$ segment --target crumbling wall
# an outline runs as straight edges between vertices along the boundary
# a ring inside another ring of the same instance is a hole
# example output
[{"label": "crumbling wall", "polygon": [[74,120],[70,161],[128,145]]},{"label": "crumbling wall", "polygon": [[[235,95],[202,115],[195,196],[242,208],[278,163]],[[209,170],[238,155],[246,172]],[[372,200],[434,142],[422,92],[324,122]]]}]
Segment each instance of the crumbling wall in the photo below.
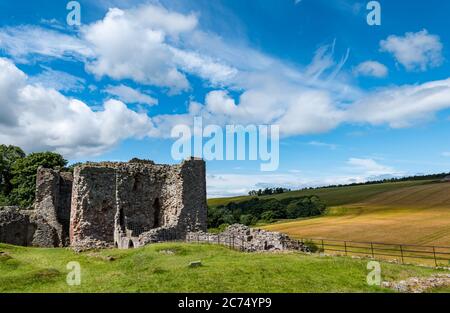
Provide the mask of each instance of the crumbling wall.
[{"label": "crumbling wall", "polygon": [[190,231],[207,231],[207,203],[206,176],[205,162],[203,160],[194,158],[181,164],[181,173],[183,184],[182,191],[183,209],[180,213],[180,219],[182,226]]},{"label": "crumbling wall", "polygon": [[164,222],[162,227],[154,229],[142,234],[139,238],[139,245],[144,245],[150,243],[167,240],[167,238],[174,239],[184,239],[189,231],[206,231],[207,227],[206,177],[206,173],[205,162],[200,159],[193,158],[184,161],[179,165],[173,166],[169,169],[161,195]]},{"label": "crumbling wall", "polygon": [[14,245],[25,246],[32,241],[33,231],[30,224],[29,217],[25,215],[20,213],[19,209],[15,207],[10,207],[0,210],[0,242]]},{"label": "crumbling wall", "polygon": [[205,164],[203,160],[197,159],[187,160],[178,165],[157,165],[152,162],[135,159],[127,163],[115,162],[89,163],[76,167],[73,174],[50,169],[39,168],[37,173],[35,209],[29,211],[9,210],[0,213],[0,241],[14,244],[50,247],[70,245],[77,249],[112,247],[127,248],[136,247],[170,238],[175,239],[184,239],[188,231],[206,230],[207,209],[206,196]]},{"label": "crumbling wall", "polygon": [[75,168],[72,195],[70,229],[70,241],[72,246],[79,247],[105,247],[113,245],[114,241],[114,225],[117,204],[116,201],[116,171],[114,167],[104,166],[83,165]]},{"label": "crumbling wall", "polygon": [[187,242],[195,242],[221,244],[233,247],[248,252],[275,251],[295,250],[298,251],[308,252],[308,247],[299,241],[291,239],[288,235],[282,233],[266,231],[264,230],[251,228],[247,226],[239,224],[235,224],[230,226],[223,232],[219,234],[215,234],[207,233],[202,231],[198,232],[189,232],[186,237]]},{"label": "crumbling wall", "polygon": [[33,211],[29,211],[21,210],[16,207],[9,207],[0,210],[0,242],[15,245],[24,246],[47,247],[53,247],[58,246],[59,241],[57,231],[51,226],[47,222],[44,218]]},{"label": "crumbling wall", "polygon": [[121,248],[132,248],[159,241],[166,236],[177,234],[181,238],[189,230],[206,230],[206,217],[207,213],[206,196],[205,165],[203,160],[192,159],[175,166],[163,165],[157,165],[152,162],[135,160],[127,163],[91,163],[75,168],[70,231],[71,235],[71,245],[77,248],[85,248],[109,246],[115,246]]},{"label": "crumbling wall", "polygon": [[73,178],[72,174],[68,172],[61,172],[57,170],[49,169],[40,167],[37,172],[36,185],[36,196],[34,206],[36,218],[40,217],[56,230],[58,241],[56,246],[69,246],[69,236],[70,214],[71,201]]}]

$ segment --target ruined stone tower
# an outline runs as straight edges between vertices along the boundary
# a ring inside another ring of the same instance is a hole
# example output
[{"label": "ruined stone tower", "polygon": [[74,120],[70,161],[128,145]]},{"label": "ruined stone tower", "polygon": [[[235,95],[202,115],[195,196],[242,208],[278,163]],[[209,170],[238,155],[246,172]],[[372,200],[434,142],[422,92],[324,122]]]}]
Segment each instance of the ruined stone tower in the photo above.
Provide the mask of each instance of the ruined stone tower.
[{"label": "ruined stone tower", "polygon": [[205,164],[203,160],[192,159],[175,166],[157,165],[152,162],[139,161],[126,163],[108,163],[88,164],[76,168],[74,174],[74,184],[72,196],[70,231],[71,245],[76,246],[115,246],[121,248],[127,248],[136,247],[161,240],[166,236],[182,236],[188,231],[193,229],[206,230],[206,220],[207,212],[206,197]]},{"label": "ruined stone tower", "polygon": [[[200,159],[191,158],[178,165],[156,165],[152,161],[134,160],[127,162],[115,162],[89,163],[76,167],[73,174],[42,168],[38,169],[37,178],[35,209],[31,212],[21,211],[7,213],[27,217],[18,220],[23,220],[25,224],[34,223],[32,227],[24,226],[27,231],[22,241],[24,245],[45,246],[71,246],[78,249],[107,247],[132,248],[169,238],[174,239],[181,239],[190,231],[206,230],[207,209],[206,198],[205,162]],[[0,225],[0,233],[8,228],[7,218],[5,218],[5,226]]]}]

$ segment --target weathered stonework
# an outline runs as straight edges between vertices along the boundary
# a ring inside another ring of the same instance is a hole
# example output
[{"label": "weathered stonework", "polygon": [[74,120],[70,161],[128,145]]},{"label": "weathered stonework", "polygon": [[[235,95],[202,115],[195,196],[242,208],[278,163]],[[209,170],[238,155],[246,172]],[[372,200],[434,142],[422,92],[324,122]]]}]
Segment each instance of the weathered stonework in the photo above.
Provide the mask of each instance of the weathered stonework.
[{"label": "weathered stonework", "polygon": [[129,248],[142,246],[149,243],[160,241],[168,232],[182,236],[189,230],[206,230],[207,207],[206,200],[205,164],[203,160],[190,159],[179,165],[157,165],[152,162],[137,161],[126,163],[95,163],[83,165],[75,169],[72,199],[70,233],[71,245],[78,248],[113,246],[121,248]]},{"label": "weathered stonework", "polygon": [[73,178],[71,173],[67,172],[62,172],[55,170],[43,168],[39,168],[37,173],[36,186],[36,196],[34,206],[35,214],[43,218],[57,233],[58,241],[57,246],[69,246],[69,231],[70,217],[71,199]]},{"label": "weathered stonework", "polygon": [[259,229],[255,229],[241,224],[235,224],[230,226],[223,232],[219,234],[213,234],[202,232],[192,232],[188,233],[186,239],[191,242],[214,243],[235,247],[247,252],[278,251],[294,250],[298,251],[309,252],[308,247],[301,242],[291,239],[288,235],[276,232],[271,232]]},{"label": "weathered stonework", "polygon": [[152,162],[135,159],[127,163],[121,162],[89,163],[76,167],[73,174],[49,169],[39,168],[37,175],[34,210],[21,211],[16,208],[0,210],[0,242],[22,245],[48,247],[71,246],[78,250],[109,247],[129,248],[141,246],[166,239],[184,239],[188,231],[206,231],[207,210],[206,195],[205,164],[203,160],[193,158],[178,165],[157,165]]},{"label": "weathered stonework", "polygon": [[31,227],[28,216],[21,213],[19,209],[15,207],[8,207],[0,209],[0,242],[9,244],[26,246],[32,239],[33,230]]},{"label": "weathered stonework", "polygon": [[47,247],[54,247],[59,245],[58,236],[56,230],[51,226],[47,222],[42,216],[33,211],[20,210],[14,207],[11,207],[0,210],[0,242],[16,245],[24,246]]},{"label": "weathered stonework", "polygon": [[36,187],[36,197],[34,205],[34,210],[21,210],[18,208],[7,208],[0,211],[0,242],[24,246],[47,247],[61,247],[69,245],[69,239],[68,234],[70,219],[70,203],[72,184],[72,174],[50,169],[41,168],[37,170]]}]

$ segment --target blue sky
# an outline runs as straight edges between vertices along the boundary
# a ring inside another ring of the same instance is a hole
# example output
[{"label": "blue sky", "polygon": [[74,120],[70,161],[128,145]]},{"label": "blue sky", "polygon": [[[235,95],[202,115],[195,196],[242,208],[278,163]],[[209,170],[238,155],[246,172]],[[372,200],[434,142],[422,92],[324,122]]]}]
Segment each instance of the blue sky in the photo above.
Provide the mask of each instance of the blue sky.
[{"label": "blue sky", "polygon": [[423,173],[448,172],[450,167],[450,70],[449,2],[438,0],[418,1],[381,1],[381,26],[369,26],[366,21],[368,1],[336,0],[276,0],[120,1],[81,1],[81,26],[67,26],[67,1],[0,1],[0,143],[20,145],[29,152],[48,150],[60,152],[72,162],[91,160],[128,160],[134,157],[152,159],[159,163],[175,163],[171,156],[172,139],[169,132],[176,124],[191,124],[194,115],[203,116],[204,122],[222,126],[228,124],[279,124],[281,133],[279,169],[273,172],[261,172],[258,161],[211,161],[207,163],[209,196],[245,194],[250,189],[274,186],[296,188]]}]

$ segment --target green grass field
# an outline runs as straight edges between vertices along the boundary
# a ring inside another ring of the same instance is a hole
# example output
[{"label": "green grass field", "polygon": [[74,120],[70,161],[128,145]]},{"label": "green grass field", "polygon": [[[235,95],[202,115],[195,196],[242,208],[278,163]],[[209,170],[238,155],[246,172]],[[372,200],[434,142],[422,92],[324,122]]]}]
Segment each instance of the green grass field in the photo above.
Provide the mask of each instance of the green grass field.
[{"label": "green grass field", "polygon": [[[374,286],[370,286],[366,283],[367,269],[367,261],[342,257],[328,257],[295,253],[283,253],[251,254],[233,251],[221,246],[173,243],[152,245],[140,249],[124,250],[106,250],[77,254],[68,249],[47,249],[29,248],[0,245],[0,287],[0,292],[183,292],[373,292],[389,292],[389,290]],[[382,280],[387,281],[395,281],[412,277],[428,276],[442,271],[408,265],[382,263]],[[77,260],[81,266],[81,285],[72,287],[66,285],[66,263]],[[203,266],[196,268],[189,268],[188,263],[201,259]],[[450,289],[440,288],[435,292],[449,292]]]}]

